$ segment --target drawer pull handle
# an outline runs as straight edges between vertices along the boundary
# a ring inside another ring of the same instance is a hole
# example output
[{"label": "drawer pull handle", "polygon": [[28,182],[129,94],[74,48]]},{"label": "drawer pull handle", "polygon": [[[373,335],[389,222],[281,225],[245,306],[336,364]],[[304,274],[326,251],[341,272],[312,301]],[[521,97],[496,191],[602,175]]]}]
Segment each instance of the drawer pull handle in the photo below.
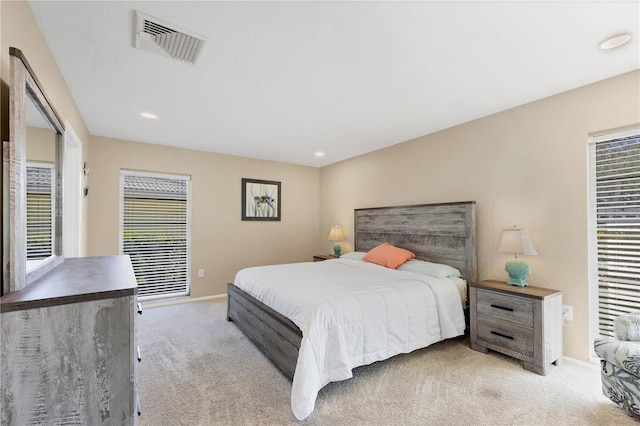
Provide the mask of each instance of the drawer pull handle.
[{"label": "drawer pull handle", "polygon": [[491,330],[491,334],[496,335],[500,337],[506,338],[511,340],[515,339],[511,336],[509,336],[498,332],[492,331]]},{"label": "drawer pull handle", "polygon": [[511,312],[515,311],[511,308],[505,307],[498,305],[491,304],[490,306],[494,308],[495,308]]},{"label": "drawer pull handle", "polygon": [[141,347],[137,346],[137,358],[138,362],[141,362],[141,355],[140,348]]},{"label": "drawer pull handle", "polygon": [[136,401],[137,415],[140,416],[141,414],[141,405],[139,395],[136,395]]},{"label": "drawer pull handle", "polygon": [[140,303],[138,301],[137,306],[137,310],[138,314],[142,315],[142,307]]}]

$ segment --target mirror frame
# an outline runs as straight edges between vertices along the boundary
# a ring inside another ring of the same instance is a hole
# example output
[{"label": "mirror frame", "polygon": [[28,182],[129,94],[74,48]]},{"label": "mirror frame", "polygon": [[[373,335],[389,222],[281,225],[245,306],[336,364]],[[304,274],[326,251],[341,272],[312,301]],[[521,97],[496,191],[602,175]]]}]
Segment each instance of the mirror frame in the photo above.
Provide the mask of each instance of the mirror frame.
[{"label": "mirror frame", "polygon": [[[62,245],[62,169],[64,124],[46,95],[34,72],[23,53],[18,48],[10,47],[10,81],[9,112],[10,142],[4,143],[3,150],[4,161],[3,171],[3,294],[23,289],[28,285],[60,264],[64,261]],[[26,263],[26,106],[29,96],[48,120],[56,134],[55,163],[55,206],[53,254],[33,270],[27,273]]]}]

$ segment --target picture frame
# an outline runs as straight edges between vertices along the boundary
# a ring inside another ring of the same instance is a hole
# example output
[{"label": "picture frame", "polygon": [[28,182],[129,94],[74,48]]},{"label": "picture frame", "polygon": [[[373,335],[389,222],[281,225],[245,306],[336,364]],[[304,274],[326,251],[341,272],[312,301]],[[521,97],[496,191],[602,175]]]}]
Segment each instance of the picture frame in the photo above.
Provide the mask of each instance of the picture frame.
[{"label": "picture frame", "polygon": [[245,178],[242,178],[242,221],[281,221],[281,182],[275,181]]}]

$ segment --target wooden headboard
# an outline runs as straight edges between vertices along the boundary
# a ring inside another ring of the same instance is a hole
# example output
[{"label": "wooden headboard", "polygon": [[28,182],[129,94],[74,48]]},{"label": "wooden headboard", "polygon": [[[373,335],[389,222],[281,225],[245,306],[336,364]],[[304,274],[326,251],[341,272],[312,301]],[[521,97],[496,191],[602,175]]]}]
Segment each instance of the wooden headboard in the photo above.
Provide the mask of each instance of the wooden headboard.
[{"label": "wooden headboard", "polygon": [[476,224],[475,201],[446,203],[355,209],[355,251],[367,251],[384,242],[409,250],[416,254],[417,259],[447,264],[457,268],[468,282],[476,280]]}]

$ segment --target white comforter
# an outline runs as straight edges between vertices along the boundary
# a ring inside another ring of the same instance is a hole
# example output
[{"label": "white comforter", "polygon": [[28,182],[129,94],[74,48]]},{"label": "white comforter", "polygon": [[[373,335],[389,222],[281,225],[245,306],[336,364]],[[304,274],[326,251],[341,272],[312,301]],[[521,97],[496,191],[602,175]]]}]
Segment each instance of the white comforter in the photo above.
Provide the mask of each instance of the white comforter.
[{"label": "white comforter", "polygon": [[464,334],[465,323],[459,291],[449,279],[431,277],[415,273],[393,270],[367,262],[343,259],[322,262],[290,264],[247,268],[238,272],[234,284],[290,319],[300,328],[303,334],[293,381],[291,400],[293,414],[301,421],[313,412],[318,391],[329,382],[351,378],[353,368],[425,347],[438,341]]}]

